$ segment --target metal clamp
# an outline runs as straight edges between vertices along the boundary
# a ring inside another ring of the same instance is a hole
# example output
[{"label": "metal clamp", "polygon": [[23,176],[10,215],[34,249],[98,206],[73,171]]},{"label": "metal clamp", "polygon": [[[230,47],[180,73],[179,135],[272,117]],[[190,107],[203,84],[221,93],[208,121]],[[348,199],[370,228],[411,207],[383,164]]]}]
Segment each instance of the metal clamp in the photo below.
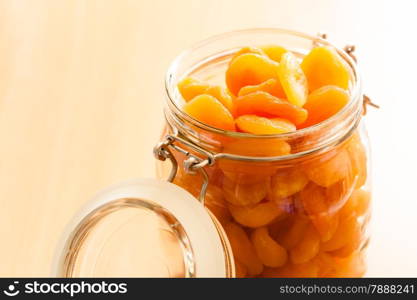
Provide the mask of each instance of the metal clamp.
[{"label": "metal clamp", "polygon": [[[154,148],[154,155],[158,160],[165,161],[168,157],[172,164],[171,172],[167,180],[172,183],[177,173],[178,167],[178,162],[172,153],[171,148],[184,154],[187,158],[183,163],[185,172],[192,175],[195,175],[199,172],[203,177],[203,182],[198,199],[204,206],[204,202],[209,182],[209,177],[204,167],[209,166],[214,164],[215,158],[213,154],[188,141],[175,135],[167,135],[162,142],[158,143]],[[178,142],[207,157],[205,159],[193,154],[174,143]]]}]

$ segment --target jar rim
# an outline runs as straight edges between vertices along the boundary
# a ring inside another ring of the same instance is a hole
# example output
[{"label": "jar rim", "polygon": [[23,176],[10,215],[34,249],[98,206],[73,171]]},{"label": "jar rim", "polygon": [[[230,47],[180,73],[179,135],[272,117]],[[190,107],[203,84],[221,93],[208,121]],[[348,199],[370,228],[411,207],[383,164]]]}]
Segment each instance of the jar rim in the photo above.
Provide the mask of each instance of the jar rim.
[{"label": "jar rim", "polygon": [[[362,83],[359,70],[357,65],[350,55],[343,50],[337,47],[328,41],[319,37],[292,30],[280,28],[251,28],[232,31],[215,35],[201,41],[180,53],[173,61],[169,67],[165,77],[165,88],[168,98],[168,106],[172,109],[182,118],[199,128],[213,133],[230,137],[263,139],[280,138],[296,138],[324,128],[339,118],[354,106],[357,102],[361,100],[362,90]],[[223,39],[238,34],[244,34],[246,33],[270,33],[285,34],[310,40],[334,48],[338,53],[349,65],[354,75],[354,81],[350,93],[350,101],[339,111],[336,114],[325,120],[312,126],[300,129],[293,132],[277,134],[263,134],[263,135],[240,132],[231,131],[219,129],[204,123],[192,117],[183,111],[175,100],[174,93],[176,86],[169,83],[172,77],[182,60],[194,51],[207,45],[219,39]]]}]

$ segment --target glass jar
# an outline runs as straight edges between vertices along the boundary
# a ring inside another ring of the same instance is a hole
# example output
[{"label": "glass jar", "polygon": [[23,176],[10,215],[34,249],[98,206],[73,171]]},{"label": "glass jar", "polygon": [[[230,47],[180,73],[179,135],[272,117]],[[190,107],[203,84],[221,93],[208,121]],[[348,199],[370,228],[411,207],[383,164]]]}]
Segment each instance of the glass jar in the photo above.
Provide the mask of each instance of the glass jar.
[{"label": "glass jar", "polygon": [[369,238],[368,231],[371,198],[369,144],[362,119],[363,97],[360,76],[355,61],[344,51],[334,47],[351,68],[350,102],[337,114],[319,124],[291,133],[275,135],[256,135],[244,133],[223,131],[199,122],[183,112],[181,108],[184,102],[177,88],[177,83],[187,75],[215,84],[224,84],[224,74],[231,56],[242,47],[275,44],[285,47],[301,57],[313,47],[319,45],[332,45],[326,40],[296,32],[278,29],[255,29],[228,33],[208,39],[186,51],[174,60],[166,75],[167,106],[165,110],[166,126],[156,153],[161,160],[170,159],[174,165],[169,174],[169,164],[158,163],[158,177],[167,178],[201,200],[222,225],[232,246],[237,277],[359,277],[364,275],[366,268],[364,257]]}]

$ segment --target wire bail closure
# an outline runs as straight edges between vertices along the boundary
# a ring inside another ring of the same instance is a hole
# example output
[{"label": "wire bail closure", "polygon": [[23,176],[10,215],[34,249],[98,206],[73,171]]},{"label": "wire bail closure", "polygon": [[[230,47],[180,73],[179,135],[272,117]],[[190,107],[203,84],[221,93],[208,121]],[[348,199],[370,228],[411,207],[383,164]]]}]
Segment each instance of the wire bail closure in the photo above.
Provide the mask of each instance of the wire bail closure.
[{"label": "wire bail closure", "polygon": [[[198,199],[204,206],[205,197],[209,182],[209,178],[207,172],[204,167],[209,165],[213,165],[215,159],[211,153],[186,140],[175,135],[167,135],[162,142],[158,143],[154,148],[154,155],[158,160],[165,161],[166,159],[170,159],[172,166],[171,171],[167,179],[168,182],[173,182],[177,173],[178,167],[178,163],[170,148],[172,148],[184,154],[187,158],[183,164],[185,172],[192,175],[199,173],[203,176],[203,182]],[[208,157],[204,159],[195,155],[175,144],[176,141],[189,147],[201,154]]]}]

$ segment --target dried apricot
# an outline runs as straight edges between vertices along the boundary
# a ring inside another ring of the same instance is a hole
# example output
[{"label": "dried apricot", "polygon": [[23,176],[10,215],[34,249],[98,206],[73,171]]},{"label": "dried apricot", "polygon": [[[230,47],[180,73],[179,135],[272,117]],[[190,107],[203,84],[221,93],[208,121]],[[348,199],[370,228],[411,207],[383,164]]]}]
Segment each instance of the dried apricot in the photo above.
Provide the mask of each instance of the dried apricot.
[{"label": "dried apricot", "polygon": [[269,224],[268,225],[268,230],[271,237],[282,245],[284,246],[279,237],[284,232],[288,231],[293,222],[293,215],[291,214],[284,214],[280,217],[275,220]]},{"label": "dried apricot", "polygon": [[309,180],[307,176],[300,169],[296,168],[292,168],[288,169],[279,170],[271,179],[271,188],[269,196],[271,199],[284,198],[292,195],[302,190],[308,182]]},{"label": "dried apricot", "polygon": [[265,226],[254,230],[251,235],[251,240],[258,255],[258,256],[264,265],[270,267],[279,267],[285,264],[287,260],[287,252],[285,248],[284,248],[269,236],[268,230]]},{"label": "dried apricot", "polygon": [[305,263],[315,257],[319,251],[320,247],[320,237],[316,230],[313,226],[309,226],[303,236],[300,242],[296,245],[290,250],[290,256],[292,263],[297,264]]},{"label": "dried apricot", "polygon": [[[275,173],[276,169],[276,165],[272,163],[268,163],[248,162],[226,158],[222,158],[217,161],[218,166],[226,177],[238,183],[254,183],[267,180],[269,182],[269,177]],[[259,157],[265,156],[270,157],[288,155],[291,151],[291,147],[284,141],[277,139],[269,139],[246,138],[242,139],[236,139],[225,144],[222,152],[229,154],[242,155],[242,156]]]},{"label": "dried apricot", "polygon": [[308,227],[309,227],[310,222],[307,218],[292,217],[292,221],[290,226],[284,230],[280,231],[276,236],[276,238],[280,243],[282,245],[287,249],[289,250],[295,247],[300,241],[303,237]]},{"label": "dried apricot", "polygon": [[232,248],[234,258],[245,266],[249,275],[257,275],[261,273],[263,269],[263,265],[258,257],[256,252],[249,238],[244,230],[238,225],[232,222],[223,227],[224,228]]},{"label": "dried apricot", "polygon": [[349,154],[351,161],[353,173],[358,175],[358,178],[355,187],[358,188],[362,187],[366,182],[367,178],[367,160],[366,149],[360,140],[359,136],[355,133],[350,139],[347,144],[346,148]]},{"label": "dried apricot", "polygon": [[339,249],[349,244],[355,244],[360,241],[361,235],[361,227],[355,215],[349,217],[341,218],[337,229],[335,233],[331,239],[321,244],[321,249],[324,251],[331,251]]},{"label": "dried apricot", "polygon": [[274,166],[266,164],[254,163],[245,163],[233,160],[227,159],[219,159],[217,163],[222,171],[225,177],[239,184],[253,184],[265,181],[270,182],[270,177],[275,171]]},{"label": "dried apricot", "polygon": [[266,80],[266,81],[256,85],[249,85],[242,87],[239,91],[238,96],[242,96],[253,93],[258,91],[262,91],[268,93],[273,96],[277,97],[281,99],[286,97],[285,93],[282,86],[279,81],[279,80],[273,78]]},{"label": "dried apricot", "polygon": [[352,178],[352,170],[350,158],[346,150],[342,149],[338,149],[327,153],[312,162],[305,167],[305,172],[310,180],[319,185],[324,187],[328,187],[345,178]]},{"label": "dried apricot", "polygon": [[234,111],[234,107],[232,97],[225,89],[219,86],[210,86],[205,92],[204,94],[210,95],[214,97],[222,103],[232,114],[233,116]]},{"label": "dried apricot", "polygon": [[370,205],[371,195],[369,191],[362,189],[357,189],[359,190],[355,190],[342,208],[340,212],[341,217],[342,216],[348,216],[352,214],[352,213],[358,216],[362,216],[366,214],[369,210]]},{"label": "dried apricot", "polygon": [[235,52],[229,62],[229,67],[234,60],[236,58],[244,54],[248,54],[249,53],[253,54],[257,54],[261,56],[266,56],[266,54],[261,48],[248,46],[240,49],[239,51]]},{"label": "dried apricot", "polygon": [[258,204],[250,206],[239,206],[229,205],[229,209],[232,215],[236,222],[247,227],[255,228],[265,226],[272,222],[278,217],[286,212],[272,201],[268,201],[266,202],[262,202]]},{"label": "dried apricot", "polygon": [[319,267],[319,277],[340,277],[344,278],[349,277],[360,277],[364,275],[365,269],[364,258],[362,252],[356,252],[349,256],[344,258],[335,257],[325,252],[320,252],[316,259]]},{"label": "dried apricot", "polygon": [[334,85],[344,89],[348,89],[351,76],[351,71],[349,66],[333,48],[326,46],[320,46],[312,49],[303,59],[301,66],[307,78],[310,92],[327,85]]},{"label": "dried apricot", "polygon": [[215,97],[208,95],[203,94],[196,97],[191,100],[184,105],[184,111],[192,117],[203,123],[220,129],[234,131],[235,129],[234,121],[233,117],[228,109],[220,102]]},{"label": "dried apricot", "polygon": [[264,135],[271,134],[279,134],[291,132],[296,130],[296,126],[287,120],[278,118],[274,118],[270,119],[253,115],[244,115],[239,117],[235,120],[237,127],[242,131],[248,133]]},{"label": "dried apricot", "polygon": [[186,102],[190,101],[191,100],[195,97],[205,93],[210,87],[209,83],[202,82],[194,78],[190,77],[185,78],[179,82],[177,86],[179,91]]},{"label": "dried apricot", "polygon": [[288,50],[281,46],[275,45],[266,45],[259,48],[271,59],[279,63],[283,54],[288,52]]},{"label": "dried apricot", "polygon": [[338,112],[349,102],[350,98],[349,94],[344,90],[338,87],[334,86],[324,86],[312,92],[308,97],[304,107],[308,112],[308,117],[305,122],[300,126],[303,128],[308,127],[319,123],[329,118],[334,115]]},{"label": "dried apricot", "polygon": [[339,211],[345,204],[353,192],[357,178],[348,177],[342,180],[341,180],[326,188],[326,192],[325,192],[329,210],[330,214]]},{"label": "dried apricot", "polygon": [[247,274],[247,270],[246,266],[237,260],[235,260],[235,270],[236,278],[245,278]]},{"label": "dried apricot", "polygon": [[282,55],[281,61],[279,65],[278,72],[280,82],[284,90],[288,100],[295,105],[302,107],[306,102],[308,95],[308,88],[306,76],[301,68],[299,63],[296,58],[291,52],[287,52]]},{"label": "dried apricot", "polygon": [[241,172],[223,171],[224,177],[238,184],[251,184],[258,183],[264,181],[269,181],[269,175],[264,173],[258,174],[252,174],[248,172]]},{"label": "dried apricot", "polygon": [[240,89],[245,86],[259,84],[271,78],[278,78],[278,63],[268,58],[268,57],[253,53],[245,53],[247,54],[242,54],[232,60],[226,72],[226,85],[233,95],[238,95]]},{"label": "dried apricot", "polygon": [[303,123],[307,118],[308,114],[306,110],[286,101],[280,99],[262,91],[252,93],[242,96],[236,98],[234,103],[236,116],[252,114],[267,117],[277,117],[289,120],[291,122],[297,126]]},{"label": "dried apricot", "polygon": [[186,102],[190,101],[197,96],[205,94],[210,95],[214,97],[222,103],[229,111],[233,113],[233,105],[232,96],[225,89],[220,86],[211,85],[207,83],[198,80],[191,77],[187,77],[179,82],[177,86],[181,94]]},{"label": "dried apricot", "polygon": [[219,222],[224,225],[225,224],[231,219],[231,216],[226,204],[224,198],[222,191],[219,187],[215,186],[209,186],[205,196],[205,200],[204,203],[206,207],[210,210]]},{"label": "dried apricot", "polygon": [[238,183],[225,177],[223,181],[223,188],[225,199],[231,204],[238,206],[244,206],[257,204],[259,202],[264,199],[267,193],[269,182],[265,181],[261,181],[256,183],[250,184],[244,184]]},{"label": "dried apricot", "polygon": [[362,216],[368,213],[370,206],[371,194],[369,191],[362,189],[358,189],[357,191],[356,189],[352,195],[352,197],[356,203],[355,209],[356,213],[358,216]]},{"label": "dried apricot", "polygon": [[337,229],[339,221],[338,215],[329,211],[328,205],[326,199],[325,193],[325,189],[311,182],[299,193],[302,204],[305,210],[315,227],[319,233],[323,242],[327,241],[333,236]]},{"label": "dried apricot", "polygon": [[[233,154],[248,156],[260,157],[265,156],[280,156],[287,155],[291,152],[291,148],[289,144],[283,140],[275,138],[262,139],[254,138],[244,138],[240,139],[235,139],[228,142],[224,144],[223,152]],[[250,166],[253,164],[245,162],[240,162],[241,165]],[[238,169],[231,169],[230,171],[234,171],[238,172]],[[265,168],[265,164],[260,165]]]}]

